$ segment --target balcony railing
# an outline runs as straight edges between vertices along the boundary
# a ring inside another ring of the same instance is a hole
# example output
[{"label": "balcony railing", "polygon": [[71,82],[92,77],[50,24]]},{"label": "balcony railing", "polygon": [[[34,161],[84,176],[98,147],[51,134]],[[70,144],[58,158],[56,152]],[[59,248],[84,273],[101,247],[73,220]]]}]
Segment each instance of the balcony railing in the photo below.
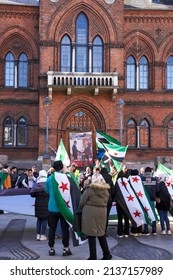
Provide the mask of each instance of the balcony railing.
[{"label": "balcony railing", "polygon": [[48,71],[47,76],[48,74],[48,87],[50,92],[53,88],[66,88],[67,90],[67,94],[71,94],[73,88],[79,88],[90,89],[94,89],[94,95],[98,95],[100,89],[108,90],[112,92],[113,93],[113,100],[115,96],[114,96],[117,92],[118,84],[118,77],[117,73],[70,73]]}]

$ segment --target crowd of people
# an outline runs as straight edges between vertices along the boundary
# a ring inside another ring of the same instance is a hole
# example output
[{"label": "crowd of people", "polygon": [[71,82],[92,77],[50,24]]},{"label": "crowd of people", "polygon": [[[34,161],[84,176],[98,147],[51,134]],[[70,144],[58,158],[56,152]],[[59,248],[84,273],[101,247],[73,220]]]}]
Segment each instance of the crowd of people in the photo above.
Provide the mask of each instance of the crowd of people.
[{"label": "crowd of people", "polygon": [[[126,165],[123,166],[121,171],[117,172],[115,166],[111,164],[107,166],[102,165],[100,160],[96,160],[94,166],[87,166],[84,171],[79,171],[74,163],[68,168],[60,161],[55,161],[49,171],[41,170],[38,173],[34,165],[31,169],[26,169],[19,175],[17,169],[14,165],[11,169],[8,165],[4,166],[0,165],[0,172],[6,174],[5,180],[1,184],[1,189],[20,188],[25,188],[30,189],[30,195],[35,198],[35,217],[37,218],[36,227],[36,241],[44,241],[48,239],[49,251],[49,255],[55,255],[55,247],[57,230],[61,231],[63,250],[62,255],[67,256],[72,254],[69,244],[70,232],[70,227],[73,231],[74,215],[80,211],[81,215],[81,222],[79,231],[87,237],[89,249],[89,260],[93,260],[97,259],[97,254],[96,239],[97,237],[103,253],[102,260],[110,260],[112,257],[107,240],[109,216],[113,201],[116,202],[117,218],[117,237],[121,238],[124,237],[146,235],[157,235],[160,227],[160,234],[164,234],[172,235],[171,231],[169,217],[170,204],[172,199],[167,187],[166,182],[167,178],[163,174],[158,177],[154,176],[152,167],[141,168],[140,170],[134,169],[128,169]],[[125,179],[131,176],[139,176],[146,194],[148,200],[151,206],[158,215],[160,223],[157,224],[157,219],[153,220],[151,226],[147,223],[137,226],[134,224],[127,211],[122,205],[118,192],[119,186],[119,180],[125,186]]]}]

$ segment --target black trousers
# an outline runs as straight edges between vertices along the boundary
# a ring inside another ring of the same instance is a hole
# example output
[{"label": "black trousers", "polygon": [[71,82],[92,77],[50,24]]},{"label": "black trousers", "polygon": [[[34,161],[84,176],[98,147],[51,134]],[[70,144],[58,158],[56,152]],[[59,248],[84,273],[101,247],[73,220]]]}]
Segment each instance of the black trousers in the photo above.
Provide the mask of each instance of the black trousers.
[{"label": "black trousers", "polygon": [[[96,260],[97,258],[96,241],[96,237],[94,236],[88,236],[88,242],[89,246],[90,256],[89,258],[92,260]],[[103,257],[106,257],[110,255],[110,253],[106,238],[105,236],[100,236],[98,237],[97,237],[99,241],[100,246],[103,252]]]},{"label": "black trousers", "polygon": [[[121,236],[121,235],[125,234],[123,235],[129,235],[129,218],[128,218],[123,210],[119,204],[117,202],[117,213],[118,219],[117,234]],[[124,219],[124,223],[123,225],[123,221]]]},{"label": "black trousers", "polygon": [[69,225],[66,221],[61,214],[62,213],[49,212],[48,220],[49,232],[49,236],[48,234],[49,241],[48,243],[50,247],[54,247],[55,239],[55,234],[57,226],[59,219],[60,219],[61,226],[62,230],[62,245],[63,243],[64,247],[68,247],[69,245]]}]

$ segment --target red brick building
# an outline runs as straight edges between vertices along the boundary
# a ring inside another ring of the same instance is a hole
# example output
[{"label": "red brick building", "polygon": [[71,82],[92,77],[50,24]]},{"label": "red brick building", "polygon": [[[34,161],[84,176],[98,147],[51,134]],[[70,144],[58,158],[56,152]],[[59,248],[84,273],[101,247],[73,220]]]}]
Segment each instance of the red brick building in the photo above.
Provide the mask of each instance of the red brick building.
[{"label": "red brick building", "polygon": [[[46,115],[43,103],[47,95],[51,100],[48,129],[49,135],[49,144],[56,150],[62,138],[68,152],[70,153],[70,134],[75,133],[81,133],[92,132],[92,140],[93,160],[96,156],[95,130],[100,130],[118,139],[122,136],[122,145],[129,145],[125,161],[130,164],[134,163],[143,164],[149,162],[153,163],[163,157],[165,161],[173,163],[173,28],[173,6],[172,1],[146,0],[142,1],[128,0],[70,0],[0,0],[0,94],[0,153],[8,156],[9,161],[23,162],[36,161],[45,153]],[[122,129],[120,132],[120,115],[116,106],[120,98],[125,102],[122,115]]]}]

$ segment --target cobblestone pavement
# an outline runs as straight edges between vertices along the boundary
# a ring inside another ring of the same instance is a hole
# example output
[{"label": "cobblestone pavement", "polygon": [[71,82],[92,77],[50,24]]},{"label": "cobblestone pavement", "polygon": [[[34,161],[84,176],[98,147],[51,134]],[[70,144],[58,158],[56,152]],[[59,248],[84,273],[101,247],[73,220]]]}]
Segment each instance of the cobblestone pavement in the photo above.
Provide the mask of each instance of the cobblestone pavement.
[{"label": "cobblestone pavement", "polygon": [[[20,215],[18,214],[6,213],[0,215],[0,260],[30,260],[34,259],[43,260],[63,260],[67,258],[70,260],[86,260],[89,255],[88,246],[87,242],[79,246],[73,247],[71,239],[70,242],[70,247],[73,254],[66,257],[62,256],[62,252],[63,246],[60,238],[56,239],[55,248],[56,252],[55,256],[49,256],[48,251],[49,250],[48,241],[36,241],[36,218],[32,216]],[[160,235],[160,226],[158,223],[157,228],[157,236],[151,236],[153,235],[134,237],[130,236],[127,238],[118,238],[116,235],[116,225],[110,225],[108,229],[108,235],[107,239],[111,252],[113,256],[112,260],[123,260],[121,259],[130,260],[169,260],[173,259],[173,235]],[[97,249],[98,259],[102,259],[102,254],[99,243]],[[171,222],[172,233],[173,231],[173,223]]]}]

